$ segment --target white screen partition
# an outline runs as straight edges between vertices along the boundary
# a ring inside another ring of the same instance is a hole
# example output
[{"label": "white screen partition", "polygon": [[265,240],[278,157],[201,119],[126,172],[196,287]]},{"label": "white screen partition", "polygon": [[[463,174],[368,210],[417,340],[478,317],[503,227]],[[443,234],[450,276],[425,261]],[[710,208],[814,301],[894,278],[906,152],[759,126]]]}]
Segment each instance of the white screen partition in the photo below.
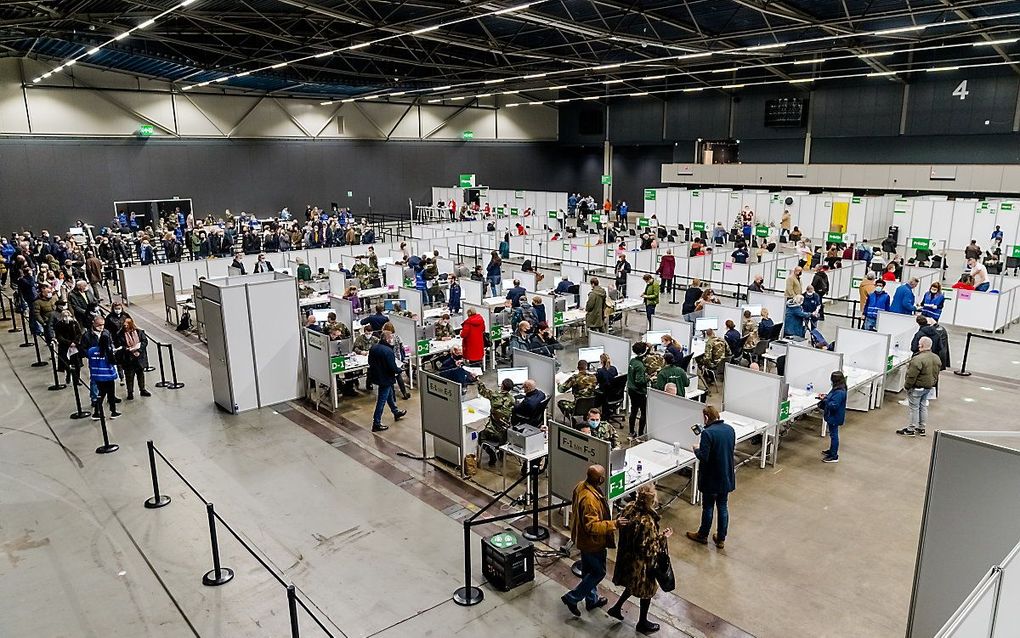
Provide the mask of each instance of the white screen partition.
[{"label": "white screen partition", "polygon": [[[1000,565],[1015,547],[1020,536],[1020,509],[1005,502],[1020,492],[1020,439],[1015,432],[959,432],[937,431],[929,475],[907,632],[907,638],[927,638],[937,633],[993,565]],[[1000,633],[997,619],[995,638],[1018,635],[1016,598],[1009,600],[999,599],[1009,610]],[[979,528],[980,539],[974,536]]]},{"label": "white screen partition", "polygon": [[784,376],[790,386],[804,391],[809,384],[813,386],[812,393],[827,393],[831,388],[830,376],[832,372],[842,369],[842,355],[840,354],[810,347],[791,344],[787,349]]},{"label": "white screen partition", "polygon": [[423,312],[421,292],[415,288],[399,287],[398,296],[404,308],[412,313],[416,317],[420,319]]},{"label": "white screen partition", "polygon": [[527,291],[532,292],[537,289],[536,275],[532,272],[524,272],[514,270],[512,274],[513,279],[519,280],[521,284]]},{"label": "white screen partition", "polygon": [[743,311],[742,307],[725,306],[718,304],[705,304],[702,318],[718,318],[718,327],[717,332],[720,336],[725,333],[727,329],[725,325],[726,320],[732,320],[737,330],[739,331],[743,320]]},{"label": "white screen partition", "polygon": [[602,346],[604,351],[610,358],[612,363],[621,374],[626,373],[630,358],[631,350],[631,342],[626,338],[594,331],[589,333],[589,346]]},{"label": "white screen partition", "polygon": [[887,364],[890,345],[890,336],[881,333],[848,328],[839,325],[836,332],[835,352],[842,354],[844,366],[866,370],[877,373],[884,371]]},{"label": "white screen partition", "polygon": [[403,285],[403,274],[404,268],[402,265],[392,264],[385,267],[385,283],[388,287],[390,285],[399,286]]},{"label": "white screen partition", "polygon": [[919,327],[914,315],[907,315],[882,311],[879,311],[876,323],[876,332],[891,336],[891,351],[904,350],[909,351],[911,342]]},{"label": "white screen partition", "polygon": [[[595,464],[601,465],[610,471],[610,444],[596,437],[585,434],[568,426],[551,421],[549,425],[549,460],[548,464],[549,482],[549,491],[561,500],[572,501],[574,487],[585,478],[588,466]],[[602,488],[604,494],[608,494],[608,479]]]},{"label": "white screen partition", "polygon": [[670,319],[655,314],[652,319],[652,329],[659,331],[666,331],[678,342],[686,348],[690,350],[694,327],[691,323],[677,319]]},{"label": "white screen partition", "polygon": [[[556,368],[556,361],[552,358],[522,350],[514,350],[514,367],[527,367],[531,379],[535,381],[537,388],[543,391],[548,397],[554,398],[556,386],[555,380]],[[548,406],[549,411],[554,407],[555,401],[550,400]]]},{"label": "white screen partition", "polygon": [[725,367],[723,406],[726,411],[759,420],[771,424],[777,424],[779,417],[780,404],[786,398],[785,383],[783,377],[730,364]]},{"label": "white screen partition", "polygon": [[566,264],[561,264],[560,269],[561,275],[570,281],[575,284],[581,284],[584,280],[584,270],[581,266],[577,266]]},{"label": "white screen partition", "polygon": [[643,274],[636,274],[632,273],[627,276],[626,282],[627,290],[626,298],[640,299],[644,292],[646,285],[643,279]]},{"label": "white screen partition", "polygon": [[480,305],[483,297],[483,282],[475,281],[468,279],[462,279],[457,281],[461,287],[462,302],[468,302]]},{"label": "white screen partition", "polygon": [[781,294],[749,292],[747,299],[747,305],[759,305],[768,310],[770,317],[776,325],[783,322],[785,311],[785,297]]},{"label": "white screen partition", "polygon": [[682,449],[688,449],[699,442],[700,437],[694,433],[690,426],[703,424],[702,412],[704,404],[678,396],[671,395],[661,391],[649,388],[647,398],[647,434],[649,438],[672,444],[680,443]]},{"label": "white screen partition", "polygon": [[353,334],[354,317],[353,306],[350,301],[336,296],[330,296],[330,307],[337,312],[337,322],[347,325],[351,329]]}]

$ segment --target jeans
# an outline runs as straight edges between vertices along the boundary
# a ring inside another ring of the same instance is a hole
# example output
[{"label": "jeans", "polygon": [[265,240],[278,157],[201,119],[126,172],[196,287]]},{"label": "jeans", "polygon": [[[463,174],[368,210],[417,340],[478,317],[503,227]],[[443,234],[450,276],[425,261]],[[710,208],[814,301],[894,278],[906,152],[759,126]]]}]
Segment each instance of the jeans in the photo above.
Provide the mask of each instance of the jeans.
[{"label": "jeans", "polygon": [[910,416],[910,426],[925,429],[927,420],[927,400],[933,388],[913,388],[908,391],[907,399]]},{"label": "jeans", "polygon": [[872,331],[876,331],[876,322],[877,318],[865,317],[862,328],[863,330]]},{"label": "jeans", "polygon": [[830,444],[828,452],[828,456],[835,458],[838,458],[839,441],[839,425],[832,425],[828,425],[830,440]]},{"label": "jeans", "polygon": [[645,309],[646,311],[646,315],[649,326],[649,330],[651,330],[652,324],[652,318],[655,314],[656,306],[652,305],[646,305]]},{"label": "jeans", "polygon": [[987,292],[990,288],[990,282],[983,282],[983,283],[976,286],[975,290],[978,291]]},{"label": "jeans", "polygon": [[428,294],[427,289],[420,289],[422,307],[424,308],[430,305],[429,295]]},{"label": "jeans", "polygon": [[606,577],[607,550],[603,549],[596,552],[581,552],[581,563],[582,577],[580,583],[572,590],[568,592],[564,597],[572,603],[576,604],[584,600],[591,606],[598,601],[597,585]]},{"label": "jeans", "polygon": [[387,405],[395,416],[398,412],[398,408],[395,399],[394,384],[384,386],[380,385],[378,389],[377,401],[373,417],[373,426],[381,424],[381,419],[384,408]]},{"label": "jeans", "polygon": [[489,288],[490,286],[490,292],[489,296],[492,297],[500,296],[501,279],[497,276],[488,278]]},{"label": "jeans", "polygon": [[635,432],[635,421],[640,410],[639,428],[637,431],[637,435],[644,435],[646,429],[647,419],[646,412],[647,398],[647,394],[628,390],[630,402],[629,432],[633,435]]},{"label": "jeans", "polygon": [[728,511],[728,493],[706,493],[702,492],[702,502],[703,508],[701,526],[697,534],[703,538],[707,538],[711,530],[713,518],[713,509],[718,508],[719,518],[717,526],[717,539],[721,541],[725,540],[727,534],[729,518]]}]

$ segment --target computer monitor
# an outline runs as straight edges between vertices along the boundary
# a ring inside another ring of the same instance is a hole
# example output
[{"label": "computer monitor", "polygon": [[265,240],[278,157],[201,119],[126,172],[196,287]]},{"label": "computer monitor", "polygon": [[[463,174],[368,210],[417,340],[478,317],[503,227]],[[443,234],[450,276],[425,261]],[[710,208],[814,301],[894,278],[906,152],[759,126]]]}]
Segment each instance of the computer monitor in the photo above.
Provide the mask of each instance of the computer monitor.
[{"label": "computer monitor", "polygon": [[666,335],[670,334],[669,331],[649,331],[644,334],[643,339],[644,342],[653,346],[657,346],[661,344],[661,338]]},{"label": "computer monitor", "polygon": [[578,361],[585,361],[591,364],[598,364],[601,356],[604,352],[604,346],[594,346],[592,347],[587,347],[579,348],[578,353]]},{"label": "computer monitor", "polygon": [[528,378],[528,367],[519,367],[517,368],[507,368],[497,369],[497,379],[499,384],[502,385],[503,380],[509,378],[513,382],[515,386],[521,386]]},{"label": "computer monitor", "polygon": [[695,318],[695,330],[699,332],[710,330],[718,330],[718,318],[714,317],[708,317],[704,318]]},{"label": "computer monitor", "polygon": [[762,307],[759,303],[759,305],[744,305],[742,310],[749,311],[753,317],[760,316]]},{"label": "computer monitor", "polygon": [[[384,302],[385,312],[389,312],[394,310],[394,305],[400,303],[400,300],[389,299],[385,299]],[[402,309],[402,304],[401,307]]]}]

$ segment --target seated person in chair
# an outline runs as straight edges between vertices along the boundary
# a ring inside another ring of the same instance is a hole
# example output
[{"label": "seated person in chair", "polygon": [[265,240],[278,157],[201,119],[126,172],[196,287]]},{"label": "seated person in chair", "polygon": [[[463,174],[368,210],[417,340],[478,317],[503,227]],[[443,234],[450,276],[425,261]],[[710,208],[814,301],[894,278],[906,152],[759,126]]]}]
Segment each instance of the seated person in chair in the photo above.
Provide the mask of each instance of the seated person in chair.
[{"label": "seated person in chair", "polygon": [[528,379],[523,383],[524,397],[514,408],[512,414],[512,423],[534,423],[540,421],[542,416],[542,405],[547,398],[545,393],[541,390],[537,388],[536,382],[532,379]]},{"label": "seated person in chair", "polygon": [[441,360],[439,367],[439,375],[462,385],[467,385],[475,382],[476,378],[473,374],[463,368],[465,360],[461,346],[454,346]]},{"label": "seated person in chair", "polygon": [[684,370],[677,365],[677,361],[672,353],[667,352],[663,357],[665,364],[663,368],[659,371],[653,383],[654,388],[660,390],[664,390],[667,385],[674,384],[678,396],[684,396],[686,389],[690,384],[690,380]]},{"label": "seated person in chair", "polygon": [[726,360],[729,355],[727,345],[724,339],[716,335],[714,331],[710,329],[705,331],[706,339],[705,348],[705,352],[696,358],[698,365],[705,371],[713,373],[720,363]]},{"label": "seated person in chair", "polygon": [[607,422],[601,420],[601,411],[597,408],[593,408],[588,411],[586,420],[579,429],[582,433],[590,435],[610,443],[612,449],[615,449],[618,445],[617,429]]},{"label": "seated person in chair", "polygon": [[[488,443],[497,448],[507,443],[507,433],[515,407],[515,400],[513,394],[514,382],[509,379],[504,379],[498,391],[489,390],[482,381],[478,383],[478,394],[490,401],[490,414],[489,421],[479,437],[482,443]],[[481,446],[488,454],[488,466],[495,466],[497,457],[492,447]]]},{"label": "seated person in chair", "polygon": [[732,356],[738,356],[741,352],[741,334],[736,328],[735,323],[728,318],[725,323],[726,331],[724,338]]},{"label": "seated person in chair", "polygon": [[435,331],[435,340],[446,341],[454,338],[454,329],[450,322],[450,314],[443,314],[436,324]]},{"label": "seated person in chair", "polygon": [[595,375],[588,371],[588,362],[580,359],[577,364],[577,371],[557,387],[560,392],[571,391],[573,399],[562,399],[557,402],[559,409],[568,420],[574,415],[576,400],[584,398],[595,398],[598,382]]}]

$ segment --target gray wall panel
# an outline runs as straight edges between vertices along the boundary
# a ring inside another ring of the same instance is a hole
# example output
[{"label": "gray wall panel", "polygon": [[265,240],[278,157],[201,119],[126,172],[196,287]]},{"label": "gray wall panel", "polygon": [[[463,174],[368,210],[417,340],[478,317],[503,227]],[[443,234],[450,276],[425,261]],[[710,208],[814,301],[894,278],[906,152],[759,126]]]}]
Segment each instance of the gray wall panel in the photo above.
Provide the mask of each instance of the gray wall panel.
[{"label": "gray wall panel", "polygon": [[613,196],[614,202],[623,200],[627,201],[630,208],[634,210],[643,210],[643,189],[661,184],[661,165],[672,161],[673,153],[673,145],[649,146],[625,146],[613,147]]},{"label": "gray wall panel", "polygon": [[[1000,135],[948,135],[881,137],[831,138],[812,138],[811,163],[829,164],[836,163],[862,164],[891,163],[914,164],[1007,164],[1020,162],[1020,135],[1011,133]],[[740,155],[743,161],[743,147]]]},{"label": "gray wall panel", "polygon": [[[570,148],[551,143],[506,143],[327,141],[68,140],[11,138],[0,140],[0,202],[4,202],[4,232],[18,227],[61,228],[80,218],[107,224],[114,201],[178,196],[192,198],[198,211],[248,210],[268,215],[286,205],[297,213],[307,204],[326,206],[333,200],[364,215],[370,195],[375,213],[405,214],[409,197],[426,203],[432,186],[455,184],[458,173],[474,172],[481,183],[497,187],[537,190],[579,190],[599,192],[602,148]],[[348,190],[355,192],[352,200],[345,197]]]},{"label": "gray wall panel", "polygon": [[700,94],[675,96],[669,99],[666,104],[665,139],[669,141],[690,140],[699,138],[706,139],[725,139],[728,134],[731,101],[729,96],[719,93],[706,95]]},{"label": "gray wall panel", "polygon": [[609,139],[614,143],[641,143],[660,144],[663,139],[664,102],[657,98],[636,98],[614,100],[609,107]]},{"label": "gray wall panel", "polygon": [[[765,102],[770,99],[785,97],[792,97],[809,98],[808,93],[789,89],[756,92],[740,91],[733,98],[733,136],[738,139],[777,139],[804,138],[806,131],[806,127],[798,128],[777,128],[765,127],[764,123],[765,111]],[[812,107],[809,101],[808,109]]]},{"label": "gray wall panel", "polygon": [[901,118],[903,94],[903,85],[889,82],[877,82],[866,85],[858,86],[822,86],[811,93],[810,113],[813,137],[894,136],[898,134]]},{"label": "gray wall panel", "polygon": [[741,163],[803,163],[804,138],[786,139],[750,139],[740,138],[739,159]]},{"label": "gray wall panel", "polygon": [[[977,77],[938,73],[925,75],[947,76],[935,78],[922,78],[911,84],[908,102],[906,131],[907,135],[972,134],[1007,133],[1011,131],[1018,93],[1018,76]],[[965,100],[953,93],[965,79],[967,83]]]}]

